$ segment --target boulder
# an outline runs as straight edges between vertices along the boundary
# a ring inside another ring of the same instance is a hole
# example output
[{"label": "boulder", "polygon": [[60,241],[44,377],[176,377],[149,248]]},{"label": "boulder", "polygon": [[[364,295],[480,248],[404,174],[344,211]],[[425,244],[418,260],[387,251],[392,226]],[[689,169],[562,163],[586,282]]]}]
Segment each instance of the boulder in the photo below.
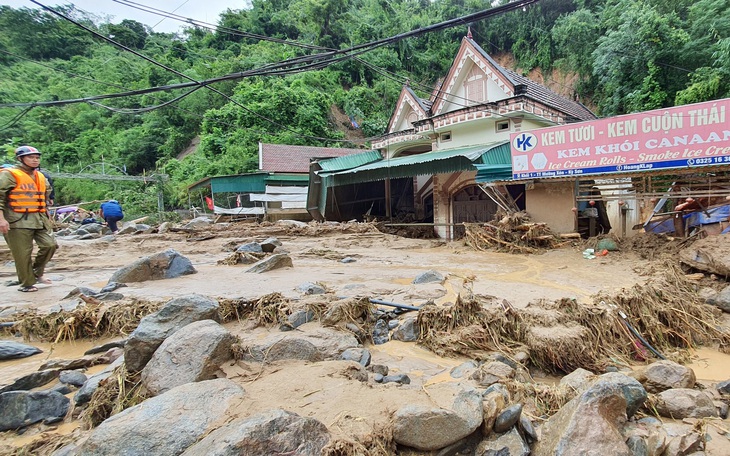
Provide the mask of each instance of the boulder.
[{"label": "boulder", "polygon": [[689,368],[668,360],[662,360],[653,363],[643,369],[642,373],[645,378],[642,382],[647,391],[651,393],[657,393],[672,388],[693,388],[696,382],[696,378],[693,370]]},{"label": "boulder", "polygon": [[18,359],[27,357],[43,352],[39,348],[13,341],[4,340],[0,340],[0,360]]},{"label": "boulder", "polygon": [[321,456],[323,447],[328,443],[330,438],[329,433],[325,425],[313,418],[302,417],[294,413],[279,409],[262,412],[251,417],[239,418],[212,432],[204,438],[187,449],[181,456],[236,455],[281,455],[288,454],[300,456]]},{"label": "boulder", "polygon": [[444,448],[458,441],[474,432],[483,422],[481,395],[475,390],[460,385],[450,384],[448,385],[438,385],[442,391],[435,387],[431,392],[434,398],[438,398],[443,404],[439,407],[431,407],[419,405],[407,405],[402,407],[394,414],[393,437],[396,443],[424,451],[430,451]]},{"label": "boulder", "polygon": [[12,391],[0,394],[0,431],[4,431],[21,428],[25,426],[49,419],[54,419],[65,416],[69,408],[70,400],[61,393],[54,391],[38,391],[34,392],[18,391]]},{"label": "boulder", "polygon": [[708,395],[701,391],[685,388],[677,388],[663,391],[656,395],[657,400],[656,407],[657,412],[662,416],[675,419],[693,418],[718,417],[717,410],[712,399]]},{"label": "boulder", "polygon": [[261,273],[285,267],[293,267],[293,263],[291,257],[286,254],[275,254],[263,259],[252,265],[249,269],[244,272],[248,273]]},{"label": "boulder", "polygon": [[173,278],[184,275],[193,274],[197,272],[188,258],[183,256],[172,248],[167,250],[138,260],[129,265],[122,267],[114,273],[109,280],[109,283],[116,282],[120,283],[141,282],[151,280],[157,280]]},{"label": "boulder", "polygon": [[638,381],[619,373],[609,373],[600,376],[589,388],[566,404],[541,427],[541,438],[533,447],[533,456],[601,455],[606,454],[617,456],[633,456],[621,432],[621,428],[627,421],[627,417],[633,413],[646,398],[646,393]]},{"label": "boulder", "polygon": [[193,322],[208,319],[216,321],[219,319],[218,312],[218,302],[207,297],[193,294],[173,299],[165,304],[158,311],[144,317],[129,337],[124,348],[124,353],[127,369],[132,372],[140,371],[149,360],[154,352],[165,339],[181,328]]},{"label": "boulder", "polygon": [[141,372],[141,381],[151,395],[158,395],[177,386],[187,383],[213,379],[223,363],[233,358],[232,345],[236,339],[230,332],[213,320],[204,320],[191,323],[164,340]]},{"label": "boulder", "polygon": [[91,432],[86,440],[75,449],[75,456],[160,455],[175,455],[183,453],[186,449],[197,442],[226,420],[233,408],[239,405],[245,396],[245,391],[235,383],[227,379],[216,379],[182,385],[127,409],[107,419]]}]

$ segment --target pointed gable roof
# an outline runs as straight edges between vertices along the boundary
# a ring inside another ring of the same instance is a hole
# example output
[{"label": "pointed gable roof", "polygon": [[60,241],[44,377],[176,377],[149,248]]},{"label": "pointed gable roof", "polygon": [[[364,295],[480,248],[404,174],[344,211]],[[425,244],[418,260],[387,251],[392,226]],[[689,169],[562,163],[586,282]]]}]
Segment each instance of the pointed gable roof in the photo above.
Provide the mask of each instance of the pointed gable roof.
[{"label": "pointed gable roof", "polygon": [[390,120],[387,131],[389,133],[395,132],[399,125],[408,120],[410,113],[415,112],[419,121],[430,116],[430,101],[421,99],[411,88],[408,82],[402,89],[402,90],[397,102],[395,111]]},{"label": "pointed gable roof", "polygon": [[463,75],[463,71],[468,71],[475,65],[504,92],[505,96],[509,98],[521,95],[525,96],[561,112],[576,120],[591,120],[597,117],[583,105],[568,99],[533,81],[501,66],[478,45],[471,37],[467,36],[463,40],[452,65],[439,90],[432,95],[432,113],[435,115],[443,113],[445,108],[455,92],[456,85]]}]

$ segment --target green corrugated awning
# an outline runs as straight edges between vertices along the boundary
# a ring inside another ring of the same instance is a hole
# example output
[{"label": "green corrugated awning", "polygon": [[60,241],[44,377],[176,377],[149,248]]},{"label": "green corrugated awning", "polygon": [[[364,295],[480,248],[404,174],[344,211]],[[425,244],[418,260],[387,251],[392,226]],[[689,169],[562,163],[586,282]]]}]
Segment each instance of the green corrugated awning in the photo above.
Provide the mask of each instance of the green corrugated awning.
[{"label": "green corrugated awning", "polygon": [[[404,178],[425,175],[443,174],[464,171],[474,171],[476,163],[502,163],[505,159],[508,165],[511,161],[508,142],[501,141],[484,145],[423,153],[374,162],[354,168],[336,172],[320,172],[325,187],[328,187],[389,179]],[[495,157],[491,157],[494,153]]]},{"label": "green corrugated awning", "polygon": [[353,168],[377,161],[382,159],[382,156],[379,151],[368,151],[363,153],[343,156],[319,161],[319,164],[322,169],[321,173],[339,171]]},{"label": "green corrugated awning", "polygon": [[511,180],[512,176],[511,152],[509,143],[505,143],[490,150],[488,154],[482,155],[480,162],[473,165],[478,170],[474,181],[477,183],[484,183],[503,180]]}]

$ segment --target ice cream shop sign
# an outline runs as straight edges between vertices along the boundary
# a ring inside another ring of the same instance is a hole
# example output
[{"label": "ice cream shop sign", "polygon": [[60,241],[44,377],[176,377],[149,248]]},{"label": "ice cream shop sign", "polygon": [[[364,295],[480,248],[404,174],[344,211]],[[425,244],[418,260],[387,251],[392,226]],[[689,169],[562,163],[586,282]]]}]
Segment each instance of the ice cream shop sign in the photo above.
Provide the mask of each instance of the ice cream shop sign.
[{"label": "ice cream shop sign", "polygon": [[513,178],[518,179],[644,171],[668,168],[682,168],[723,164],[730,165],[730,126],[726,120],[730,112],[730,98],[651,111],[512,134],[511,143]]}]

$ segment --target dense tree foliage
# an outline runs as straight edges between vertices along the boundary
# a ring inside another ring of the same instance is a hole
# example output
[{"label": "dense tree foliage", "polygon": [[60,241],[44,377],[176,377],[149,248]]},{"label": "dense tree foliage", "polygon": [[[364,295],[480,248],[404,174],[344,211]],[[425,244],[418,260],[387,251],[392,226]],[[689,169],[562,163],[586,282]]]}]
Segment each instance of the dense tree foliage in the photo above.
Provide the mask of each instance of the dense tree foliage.
[{"label": "dense tree foliage", "polygon": [[[367,147],[367,139],[383,134],[399,92],[406,81],[425,98],[450,66],[468,26],[476,42],[495,57],[513,56],[516,71],[526,74],[535,69],[573,74],[575,85],[564,92],[578,97],[603,117],[730,96],[730,4],[725,0],[542,0],[528,8],[443,30],[400,40],[330,64],[306,58],[376,41],[484,10],[484,0],[253,0],[246,9],[228,10],[220,16],[217,29],[188,22],[179,34],[160,34],[131,19],[112,24],[80,13],[68,4],[59,11],[95,32],[143,55],[147,60],[101,39],[61,17],[42,10],[0,6],[0,127],[6,160],[12,160],[12,149],[21,144],[32,144],[44,152],[44,165],[53,171],[70,173],[91,172],[170,175],[165,200],[170,207],[186,204],[185,186],[206,176],[256,171],[258,142],[324,146]],[[58,200],[64,204],[122,195],[138,214],[157,211],[157,186],[58,179]],[[336,111],[357,120],[361,130],[353,132],[334,121]],[[76,101],[52,106],[33,106],[39,102]],[[100,99],[91,97],[121,93],[129,95]],[[189,145],[197,137],[200,144],[192,154]],[[231,75],[209,85],[196,83]],[[276,66],[280,71],[265,75],[261,73]]]}]

